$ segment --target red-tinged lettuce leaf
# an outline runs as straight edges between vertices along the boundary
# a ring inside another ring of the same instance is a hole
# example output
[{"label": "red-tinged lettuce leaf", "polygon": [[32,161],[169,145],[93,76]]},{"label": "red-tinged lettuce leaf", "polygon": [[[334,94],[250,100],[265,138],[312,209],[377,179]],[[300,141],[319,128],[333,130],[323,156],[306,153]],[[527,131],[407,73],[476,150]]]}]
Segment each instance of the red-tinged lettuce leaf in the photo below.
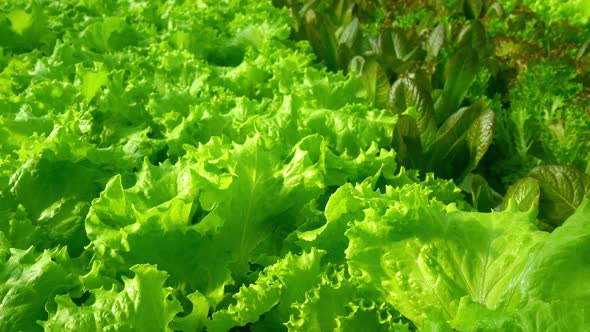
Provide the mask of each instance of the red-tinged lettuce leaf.
[{"label": "red-tinged lettuce leaf", "polygon": [[386,29],[377,36],[377,45],[376,45],[379,63],[381,64],[387,76],[390,77],[395,74],[401,74],[405,73],[414,65],[415,61],[411,60],[405,61],[397,57],[394,44],[392,33],[390,29]]},{"label": "red-tinged lettuce leaf", "polygon": [[[468,174],[460,186],[468,193],[471,194],[471,202],[475,209],[481,212],[488,212],[497,208],[502,201],[502,196],[493,189],[488,183],[485,178],[477,174]],[[522,211],[528,211],[527,209]]]},{"label": "red-tinged lettuce leaf", "polygon": [[429,146],[435,139],[436,132],[437,128],[433,104],[430,94],[416,81],[410,78],[404,78],[396,81],[392,86],[389,98],[389,109],[395,114],[400,114],[411,108],[414,109],[416,123],[420,132],[419,132],[423,146]]},{"label": "red-tinged lettuce leaf", "polygon": [[462,47],[451,57],[446,65],[444,76],[445,76],[445,82],[441,97],[435,103],[435,110],[437,123],[442,123],[460,108],[461,103],[471,84],[476,77],[479,67],[479,60],[478,55],[475,50],[470,47]]},{"label": "red-tinged lettuce leaf", "polygon": [[475,19],[479,18],[482,13],[483,7],[484,9],[484,1],[480,0],[467,0],[463,2],[463,10],[465,14],[466,18]]},{"label": "red-tinged lettuce leaf", "polygon": [[336,57],[337,63],[339,68],[347,68],[348,65],[351,59],[360,47],[359,43],[363,38],[362,33],[359,29],[359,22],[357,18],[353,18],[347,25],[336,31],[336,36],[338,40],[337,44],[336,53]]},{"label": "red-tinged lettuce leaf", "polygon": [[335,35],[336,27],[328,15],[316,12],[314,9],[306,8],[301,14],[303,23],[301,30],[297,32],[311,43],[311,44],[318,55],[324,62],[327,68],[331,70],[337,70],[337,58],[336,54],[337,42]]},{"label": "red-tinged lettuce leaf", "polygon": [[390,87],[389,80],[384,69],[376,59],[372,58],[365,58],[358,56],[356,56],[350,61],[349,70],[360,76],[367,94],[367,99],[372,102],[375,107],[380,108],[384,108],[387,103]]},{"label": "red-tinged lettuce leaf", "polygon": [[529,177],[524,177],[509,187],[504,197],[502,204],[502,209],[504,210],[508,208],[512,200],[517,209],[521,211],[528,211],[532,208],[538,208],[539,204],[540,190],[539,182],[535,178]]},{"label": "red-tinged lettuce leaf", "polygon": [[444,23],[439,23],[431,32],[428,39],[427,44],[427,49],[429,57],[436,57],[439,53],[445,40],[445,35],[446,31]]},{"label": "red-tinged lettuce leaf", "polygon": [[411,116],[406,114],[401,114],[393,130],[392,145],[393,150],[396,151],[396,161],[401,165],[410,169],[423,169],[424,165],[422,144],[420,136],[420,131],[415,119]]},{"label": "red-tinged lettuce leaf", "polygon": [[386,56],[390,54],[394,55],[397,59],[407,63],[416,55],[419,49],[418,45],[411,35],[409,37],[405,32],[398,28],[388,28],[381,32],[379,45],[381,50]]},{"label": "red-tinged lettuce leaf", "polygon": [[81,330],[86,331],[103,331],[107,330],[126,331],[146,330],[173,331],[169,326],[175,315],[183,309],[176,298],[171,297],[172,289],[164,286],[167,274],[150,265],[134,265],[130,270],[136,275],[131,279],[123,277],[124,287],[119,293],[116,289],[106,290],[102,288],[89,291],[92,300],[82,306],[76,305],[68,295],[61,295],[56,297],[57,309],[49,314],[49,318],[44,321],[38,321],[45,331]]},{"label": "red-tinged lettuce leaf", "polygon": [[452,178],[460,181],[470,172],[477,167],[478,163],[487,151],[492,142],[495,125],[495,119],[494,112],[486,107],[484,103],[479,102],[471,106],[463,108],[453,114],[442,124],[437,133],[436,140],[428,147],[426,152],[429,162],[426,167],[427,170],[436,171],[436,174],[444,178]]},{"label": "red-tinged lettuce leaf", "polygon": [[488,42],[486,33],[485,28],[480,20],[473,20],[460,31],[457,37],[457,43],[459,47],[469,47],[475,50],[481,57],[488,46]]},{"label": "red-tinged lettuce leaf", "polygon": [[590,175],[587,174],[573,167],[562,165],[544,165],[536,167],[530,172],[530,176],[538,181],[540,189],[539,204],[540,216],[550,224],[554,226],[558,226],[572,214],[584,199],[590,199]]},{"label": "red-tinged lettuce leaf", "polygon": [[470,164],[466,167],[470,170],[475,169],[486,153],[493,141],[493,137],[495,130],[496,119],[494,111],[486,108],[478,118],[474,120],[468,130],[466,139],[470,154]]}]

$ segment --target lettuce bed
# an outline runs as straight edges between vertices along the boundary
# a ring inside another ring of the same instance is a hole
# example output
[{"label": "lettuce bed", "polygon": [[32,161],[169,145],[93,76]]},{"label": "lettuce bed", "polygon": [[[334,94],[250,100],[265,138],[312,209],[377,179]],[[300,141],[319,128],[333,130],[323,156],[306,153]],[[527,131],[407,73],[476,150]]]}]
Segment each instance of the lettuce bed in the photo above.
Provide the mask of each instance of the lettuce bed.
[{"label": "lettuce bed", "polygon": [[524,212],[541,200],[539,220],[544,230],[551,230],[567,219],[584,198],[590,196],[590,86],[590,27],[588,23],[590,6],[578,2],[466,0],[440,2],[432,1],[356,1],[274,0],[278,4],[288,6],[296,23],[293,36],[309,41],[317,55],[330,70],[349,73],[361,79],[370,102],[400,116],[393,130],[391,147],[395,150],[397,165],[453,180],[470,198],[470,202],[479,212],[488,212],[514,198]]},{"label": "lettuce bed", "polygon": [[0,331],[227,331],[234,328],[253,331],[403,331],[500,330],[523,331],[571,331],[588,329],[590,305],[590,204],[586,199],[566,221],[550,233],[538,230],[536,205],[524,210],[510,199],[502,212],[478,213],[454,182],[399,166],[390,142],[401,117],[375,105],[359,76],[329,72],[316,62],[310,44],[289,39],[295,20],[266,1],[5,1],[0,7]]}]

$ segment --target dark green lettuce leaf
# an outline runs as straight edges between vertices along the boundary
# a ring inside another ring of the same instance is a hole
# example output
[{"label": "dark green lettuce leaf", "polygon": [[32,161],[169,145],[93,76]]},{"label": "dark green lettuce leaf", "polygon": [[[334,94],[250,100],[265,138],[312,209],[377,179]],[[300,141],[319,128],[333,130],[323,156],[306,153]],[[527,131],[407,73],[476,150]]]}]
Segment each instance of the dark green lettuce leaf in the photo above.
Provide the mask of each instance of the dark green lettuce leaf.
[{"label": "dark green lettuce leaf", "polygon": [[437,175],[446,178],[452,178],[461,180],[470,172],[475,169],[491,144],[495,127],[495,116],[493,111],[488,109],[483,102],[479,102],[469,107],[463,108],[451,115],[441,126],[438,130],[436,139],[428,148],[426,152],[429,162],[427,166],[427,170],[436,171]]},{"label": "dark green lettuce leaf", "polygon": [[396,159],[399,164],[412,169],[424,169],[424,160],[420,131],[415,119],[412,116],[405,114],[400,115],[394,128],[392,140],[392,148],[397,152]]},{"label": "dark green lettuce leaf", "polygon": [[530,176],[538,181],[540,190],[539,206],[541,217],[548,221],[552,226],[558,226],[571,215],[584,200],[590,199],[590,175],[584,173],[576,168],[562,165],[545,165],[537,167],[530,171]]},{"label": "dark green lettuce leaf", "polygon": [[478,71],[479,65],[479,58],[477,53],[470,45],[459,49],[449,60],[446,65],[444,74],[445,78],[443,91],[441,96],[435,103],[436,118],[438,123],[444,122],[448,117],[459,109],[462,101],[468,89],[474,80]]},{"label": "dark green lettuce leaf", "polygon": [[393,85],[389,97],[389,108],[396,114],[400,114],[411,108],[416,115],[415,120],[418,127],[421,140],[425,146],[430,145],[435,138],[437,128],[432,100],[430,95],[424,87],[414,80],[410,78],[405,78],[396,81]]},{"label": "dark green lettuce leaf", "polygon": [[509,187],[505,195],[502,204],[502,209],[507,209],[511,201],[513,201],[517,209],[523,211],[527,211],[539,205],[540,189],[538,181],[531,177],[524,177]]}]

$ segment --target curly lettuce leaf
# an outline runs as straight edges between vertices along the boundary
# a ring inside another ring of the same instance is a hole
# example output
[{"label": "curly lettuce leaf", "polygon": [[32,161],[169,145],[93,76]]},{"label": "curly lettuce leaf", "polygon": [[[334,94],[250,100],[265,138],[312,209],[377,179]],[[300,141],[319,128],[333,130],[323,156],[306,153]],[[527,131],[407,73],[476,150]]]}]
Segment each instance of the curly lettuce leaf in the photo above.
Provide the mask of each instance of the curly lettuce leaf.
[{"label": "curly lettuce leaf", "polygon": [[390,305],[383,302],[373,293],[374,289],[367,287],[366,281],[348,276],[343,266],[328,266],[328,270],[322,275],[320,282],[305,293],[305,300],[292,305],[293,313],[286,325],[291,330],[320,331],[358,331],[359,328],[374,331],[409,331],[409,325],[399,322],[400,314]]},{"label": "curly lettuce leaf", "polygon": [[371,287],[366,287],[362,280],[354,279],[347,275],[343,266],[333,266],[323,267],[322,261],[325,251],[312,248],[309,252],[305,252],[298,256],[289,254],[279,261],[263,270],[254,284],[241,287],[239,292],[234,295],[232,303],[225,309],[217,311],[206,325],[208,331],[226,331],[233,327],[249,325],[251,330],[258,331],[271,329],[276,330],[293,330],[322,331],[326,330],[353,331],[357,328],[362,327],[377,331],[381,330],[408,331],[408,325],[399,322],[399,313],[389,305],[380,301]]},{"label": "curly lettuce leaf", "polygon": [[254,283],[247,286],[242,286],[238,292],[233,295],[233,302],[225,309],[215,312],[210,320],[206,324],[208,331],[226,331],[233,327],[246,325],[248,323],[257,323],[275,328],[288,321],[291,311],[291,303],[303,301],[305,297],[305,291],[317,283],[321,277],[322,273],[320,263],[325,251],[313,249],[300,255],[288,254],[274,264],[265,268]]},{"label": "curly lettuce leaf", "polygon": [[45,308],[47,301],[52,301],[54,296],[77,290],[81,284],[76,277],[60,264],[60,256],[63,250],[56,249],[39,253],[32,248],[25,250],[11,248],[3,233],[0,231],[0,296],[2,300],[0,304],[0,329],[8,331],[41,331],[41,327],[35,321],[47,318]]},{"label": "curly lettuce leaf", "polygon": [[[198,290],[207,297],[218,298],[218,293],[229,280],[229,273],[222,264],[216,264],[217,259],[213,253],[213,241],[191,227],[191,215],[198,213],[199,205],[192,205],[199,192],[195,179],[185,164],[179,162],[175,165],[167,163],[155,167],[146,161],[141,171],[137,175],[137,181],[132,187],[125,189],[120,176],[112,178],[98,199],[94,201],[85,222],[86,230],[91,243],[92,250],[97,253],[95,259],[102,263],[104,273],[113,277],[136,264],[157,264],[159,268],[168,272],[172,283],[188,285],[189,289]],[[158,243],[167,245],[153,245]]]},{"label": "curly lettuce leaf", "polygon": [[[364,276],[372,281],[388,301],[405,316],[421,327],[429,320],[426,308],[432,307],[440,311],[445,321],[454,319],[462,299],[466,298],[498,313],[523,308],[528,301],[537,300],[550,303],[567,298],[585,305],[589,304],[586,282],[581,279],[590,265],[582,257],[587,250],[588,225],[582,219],[588,215],[588,203],[583,204],[574,215],[552,234],[538,231],[534,224],[534,216],[529,212],[508,211],[497,213],[482,213],[458,211],[453,206],[429,205],[424,196],[415,191],[400,198],[381,193],[382,203],[373,208],[365,208],[363,218],[355,222],[345,233],[350,242],[345,254],[352,273]],[[562,292],[558,285],[572,285],[570,291]],[[573,258],[570,263],[565,257]]]},{"label": "curly lettuce leaf", "polygon": [[341,186],[330,196],[324,209],[322,223],[313,229],[311,225],[306,225],[297,230],[296,234],[298,239],[297,245],[303,248],[317,247],[326,250],[326,258],[331,262],[340,264],[344,262],[346,249],[349,245],[349,238],[345,236],[345,232],[353,226],[356,221],[363,220],[365,209],[378,209],[382,211],[388,199],[401,198],[412,193],[417,192],[424,197],[424,201],[428,204],[454,203],[463,208],[467,208],[468,204],[464,200],[459,188],[454,185],[452,181],[447,181],[434,178],[433,174],[428,174],[424,180],[420,180],[416,171],[406,171],[403,167],[397,175],[384,178],[386,199],[379,193],[374,191],[374,184],[366,181],[356,186],[349,183]]},{"label": "curly lettuce leaf", "polygon": [[91,331],[103,331],[107,330],[126,331],[145,330],[174,331],[168,326],[176,314],[180,312],[182,308],[179,302],[174,298],[170,298],[173,289],[164,286],[167,274],[150,265],[134,265],[131,270],[135,275],[132,279],[123,277],[124,288],[119,292],[114,289],[108,290],[100,288],[90,291],[91,300],[81,305],[76,305],[69,295],[61,295],[56,297],[57,309],[49,314],[49,318],[44,321],[38,321],[45,331],[60,331],[64,329]]}]

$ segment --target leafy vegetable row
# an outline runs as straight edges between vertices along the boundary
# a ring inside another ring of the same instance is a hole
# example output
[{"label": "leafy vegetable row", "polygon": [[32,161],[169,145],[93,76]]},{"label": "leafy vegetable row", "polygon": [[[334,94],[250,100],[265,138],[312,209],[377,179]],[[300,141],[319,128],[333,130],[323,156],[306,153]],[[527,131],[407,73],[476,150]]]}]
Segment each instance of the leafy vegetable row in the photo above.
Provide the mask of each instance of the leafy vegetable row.
[{"label": "leafy vegetable row", "polygon": [[[487,330],[566,331],[587,329],[590,306],[590,268],[586,254],[590,249],[590,204],[565,200],[568,210],[561,210],[544,194],[569,182],[546,183],[545,176],[570,176],[571,170],[563,165],[534,168],[530,177],[510,188],[502,211],[492,212],[480,205],[485,194],[496,200],[478,171],[491,138],[483,137],[495,113],[486,102],[471,100],[474,84],[458,84],[438,72],[448,114],[439,112],[433,88],[418,75],[397,75],[392,95],[379,104],[365,78],[328,71],[316,60],[310,43],[289,38],[297,22],[286,11],[259,0],[141,1],[8,0],[0,3],[0,300],[0,331],[227,331],[233,329],[257,331],[453,331]],[[467,156],[467,167],[445,169],[447,177],[470,179],[476,199],[467,199],[456,183],[427,172],[439,166],[428,158],[442,158]],[[552,211],[561,211],[552,233],[537,229],[539,210],[545,221]],[[578,190],[574,199],[584,200],[586,192]],[[452,59],[455,50],[440,47]],[[412,153],[419,141],[423,152]],[[584,179],[580,171],[571,180]]]}]

